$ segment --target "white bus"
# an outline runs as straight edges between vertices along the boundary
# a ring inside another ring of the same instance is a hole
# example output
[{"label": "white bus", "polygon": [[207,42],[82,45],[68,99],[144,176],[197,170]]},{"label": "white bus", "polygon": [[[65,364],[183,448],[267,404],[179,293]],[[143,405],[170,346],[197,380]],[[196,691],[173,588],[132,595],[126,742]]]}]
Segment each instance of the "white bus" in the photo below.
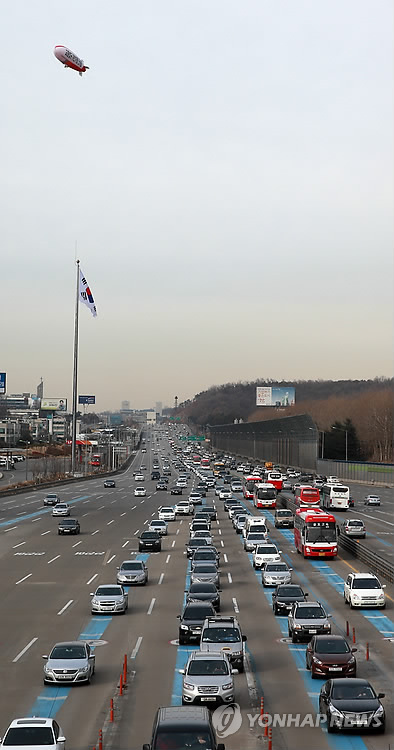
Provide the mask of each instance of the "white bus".
[{"label": "white bus", "polygon": [[320,490],[320,503],[322,508],[336,510],[347,510],[349,507],[350,492],[349,487],[339,484],[334,485],[324,484]]}]

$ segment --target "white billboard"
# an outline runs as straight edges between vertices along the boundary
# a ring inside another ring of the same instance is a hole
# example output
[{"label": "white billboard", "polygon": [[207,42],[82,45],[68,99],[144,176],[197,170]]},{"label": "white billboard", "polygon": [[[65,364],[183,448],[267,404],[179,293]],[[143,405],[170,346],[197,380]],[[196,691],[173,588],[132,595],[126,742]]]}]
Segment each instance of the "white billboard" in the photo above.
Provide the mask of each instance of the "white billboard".
[{"label": "white billboard", "polygon": [[283,407],[295,405],[295,387],[256,387],[256,406],[266,406]]},{"label": "white billboard", "polygon": [[41,410],[54,411],[67,411],[67,399],[61,398],[47,398],[41,400]]}]

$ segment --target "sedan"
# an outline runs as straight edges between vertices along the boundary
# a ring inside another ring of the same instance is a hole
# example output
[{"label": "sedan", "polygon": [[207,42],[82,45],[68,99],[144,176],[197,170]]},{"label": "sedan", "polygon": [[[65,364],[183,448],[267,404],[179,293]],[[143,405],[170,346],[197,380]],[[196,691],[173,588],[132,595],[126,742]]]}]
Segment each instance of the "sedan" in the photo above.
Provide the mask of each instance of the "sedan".
[{"label": "sedan", "polygon": [[220,553],[213,547],[208,546],[201,549],[201,550],[197,549],[193,556],[192,565],[192,569],[196,564],[201,563],[209,562],[218,565],[219,561],[219,557]]},{"label": "sedan", "polygon": [[[189,501],[194,505],[202,505],[202,500],[203,494],[199,491],[194,491],[190,493],[189,497]],[[205,495],[207,493],[204,493],[204,497]]]},{"label": "sedan", "polygon": [[301,586],[293,584],[289,585],[280,584],[282,585],[278,585],[272,596],[272,606],[275,615],[287,615],[295,601],[306,601],[306,597],[308,597],[308,592],[304,592]]},{"label": "sedan", "polygon": [[146,481],[145,480],[145,478],[143,474],[139,472],[138,472],[134,475],[135,481],[140,482]]},{"label": "sedan", "polygon": [[184,645],[193,641],[200,641],[202,626],[206,618],[215,616],[215,609],[211,603],[199,601],[200,602],[186,603],[182,614],[177,616],[180,622],[179,624],[179,645]]},{"label": "sedan", "polygon": [[53,493],[51,493],[46,495],[43,502],[44,506],[54,506],[59,503],[60,503],[60,499],[58,495]]},{"label": "sedan", "polygon": [[162,543],[161,539],[161,535],[156,531],[143,531],[139,538],[139,552],[160,552]]},{"label": "sedan", "polygon": [[117,569],[117,584],[122,585],[146,585],[148,582],[148,570],[146,565],[143,561],[131,560],[125,560]]},{"label": "sedan", "polygon": [[139,497],[145,497],[146,495],[146,488],[142,486],[137,486],[134,490],[134,496]]},{"label": "sedan", "polygon": [[358,519],[348,519],[342,523],[341,528],[342,533],[349,537],[364,538],[366,537],[366,529],[365,525],[363,521]]},{"label": "sedan", "polygon": [[173,486],[171,489],[171,495],[182,495],[183,493],[183,492],[182,488],[177,486]]},{"label": "sedan", "polygon": [[69,642],[62,642],[55,644],[49,655],[42,656],[46,661],[44,668],[44,683],[49,684],[60,683],[64,684],[75,683],[89,683],[95,671],[95,656],[91,651],[90,647],[86,642],[80,641],[73,641]]},{"label": "sedan", "polygon": [[173,507],[169,506],[164,506],[159,509],[158,515],[160,520],[169,521],[175,521],[176,517],[175,510]]},{"label": "sedan", "polygon": [[167,491],[167,485],[164,481],[160,480],[156,485],[156,491]]},{"label": "sedan", "polygon": [[291,576],[292,568],[289,568],[285,562],[268,562],[264,564],[262,571],[262,580],[263,586],[276,586],[280,584],[286,584],[291,583],[292,574]]},{"label": "sedan", "polygon": [[379,732],[385,732],[385,710],[379,699],[385,697],[384,693],[376,693],[371,684],[366,679],[352,678],[340,678],[335,680],[330,679],[322,686],[319,699],[319,712],[327,717],[327,731],[332,733],[336,730],[354,728],[358,731],[363,728],[373,729]]},{"label": "sedan", "polygon": [[256,558],[257,551],[263,545],[266,540],[267,536],[267,531],[266,527],[262,526],[260,532],[254,531],[250,532],[245,536],[244,541],[244,549],[249,552],[253,552],[254,554],[253,563],[254,567],[261,567],[260,559]]},{"label": "sedan", "polygon": [[232,497],[232,490],[225,487],[221,488],[219,488],[219,492],[214,494],[218,494],[219,500],[224,500],[228,499]]},{"label": "sedan", "polygon": [[190,580],[191,584],[198,583],[213,583],[218,589],[220,586],[220,574],[218,569],[215,563],[199,563],[193,566],[190,576]]},{"label": "sedan", "polygon": [[104,488],[115,488],[116,486],[116,482],[113,480],[109,479],[104,481]]},{"label": "sedan", "polygon": [[192,558],[196,550],[199,549],[204,546],[208,546],[208,542],[204,539],[198,538],[200,539],[191,538],[185,545],[186,549],[186,553],[188,558]]},{"label": "sedan", "polygon": [[185,590],[186,595],[186,601],[189,602],[202,601],[211,603],[214,607],[216,612],[220,612],[220,596],[221,590],[218,590],[214,584],[210,583],[193,583],[188,590]]},{"label": "sedan", "polygon": [[78,519],[73,519],[65,518],[59,522],[58,527],[58,535],[71,534],[80,534],[80,525]]},{"label": "sedan", "polygon": [[92,614],[101,613],[109,613],[109,612],[125,614],[128,608],[128,594],[124,591],[123,586],[119,585],[110,584],[108,585],[102,585],[97,588],[95,593],[89,594],[92,598],[91,603],[91,610]]},{"label": "sedan", "polygon": [[70,516],[70,506],[66,503],[58,503],[57,505],[53,507],[52,514],[52,516]]},{"label": "sedan", "polygon": [[152,519],[149,524],[148,527],[148,531],[156,531],[162,536],[164,536],[168,534],[168,526],[166,522],[162,520],[158,519]]},{"label": "sedan", "polygon": [[201,539],[205,539],[208,545],[212,545],[213,538],[210,531],[208,530],[197,530],[192,532],[192,539],[201,540]]},{"label": "sedan", "polygon": [[175,506],[175,511],[176,515],[193,515],[194,511],[194,506],[188,501],[179,501]]},{"label": "sedan", "polygon": [[368,506],[380,506],[380,497],[376,495],[370,494],[364,499],[364,504]]},{"label": "sedan", "polygon": [[46,718],[28,717],[26,718],[14,719],[6,731],[2,741],[0,740],[0,747],[21,748],[28,746],[30,750],[42,750],[43,746],[47,750],[64,750],[66,739],[61,728],[53,718]]},{"label": "sedan", "polygon": [[306,668],[311,671],[311,678],[334,676],[355,677],[357,667],[355,657],[352,655],[358,650],[355,648],[350,648],[345,638],[340,635],[317,635],[312,638],[307,647],[306,652]]}]

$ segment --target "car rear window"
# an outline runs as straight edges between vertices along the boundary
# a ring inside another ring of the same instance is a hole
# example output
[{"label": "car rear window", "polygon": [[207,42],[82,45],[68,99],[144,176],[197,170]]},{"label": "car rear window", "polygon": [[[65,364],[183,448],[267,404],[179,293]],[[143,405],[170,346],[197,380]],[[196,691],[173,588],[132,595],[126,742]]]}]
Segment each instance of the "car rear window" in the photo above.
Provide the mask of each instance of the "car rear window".
[{"label": "car rear window", "polygon": [[53,733],[51,727],[39,727],[35,726],[27,727],[15,727],[9,729],[4,739],[3,744],[5,746],[28,746],[53,745],[54,743]]}]

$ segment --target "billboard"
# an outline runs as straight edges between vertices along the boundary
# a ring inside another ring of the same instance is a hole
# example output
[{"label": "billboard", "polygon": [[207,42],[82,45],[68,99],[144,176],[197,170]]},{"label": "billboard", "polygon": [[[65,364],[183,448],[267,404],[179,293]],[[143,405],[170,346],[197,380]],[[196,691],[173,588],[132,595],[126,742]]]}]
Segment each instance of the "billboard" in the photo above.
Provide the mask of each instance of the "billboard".
[{"label": "billboard", "polygon": [[95,404],[95,396],[86,396],[80,395],[78,399],[78,403],[80,404],[87,405],[91,405]]},{"label": "billboard", "polygon": [[63,398],[47,398],[41,400],[41,410],[54,411],[67,411],[67,399]]},{"label": "billboard", "polygon": [[283,407],[295,405],[295,387],[256,387],[256,405],[260,406]]},{"label": "billboard", "polygon": [[6,373],[2,372],[1,374],[0,372],[0,394],[5,394],[6,392]]}]

